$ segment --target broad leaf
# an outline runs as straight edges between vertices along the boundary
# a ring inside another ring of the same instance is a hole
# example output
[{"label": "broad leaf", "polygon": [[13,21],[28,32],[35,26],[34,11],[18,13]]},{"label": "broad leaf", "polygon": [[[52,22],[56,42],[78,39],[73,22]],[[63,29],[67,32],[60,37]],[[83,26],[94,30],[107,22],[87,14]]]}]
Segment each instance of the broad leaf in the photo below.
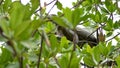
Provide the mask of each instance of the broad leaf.
[{"label": "broad leaf", "polygon": [[62,5],[58,0],[56,4],[57,6],[57,8],[61,10],[62,9]]},{"label": "broad leaf", "polygon": [[39,6],[40,5],[40,1],[38,0],[30,0],[30,1],[32,4],[32,12],[36,10]]},{"label": "broad leaf", "polygon": [[71,28],[72,30],[73,27],[71,23],[65,18],[63,17],[53,16],[52,18],[57,24],[66,28]]},{"label": "broad leaf", "polygon": [[73,10],[71,20],[72,18],[72,24],[74,28],[80,23],[81,18],[84,13],[82,12],[84,12],[82,8],[75,8],[77,9]]}]

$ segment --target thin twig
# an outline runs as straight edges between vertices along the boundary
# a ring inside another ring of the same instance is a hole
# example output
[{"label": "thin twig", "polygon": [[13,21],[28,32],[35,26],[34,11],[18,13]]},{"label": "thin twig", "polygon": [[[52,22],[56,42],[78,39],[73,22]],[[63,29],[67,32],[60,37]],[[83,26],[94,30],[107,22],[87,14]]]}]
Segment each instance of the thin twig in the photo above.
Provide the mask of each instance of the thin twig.
[{"label": "thin twig", "polygon": [[77,2],[71,9],[78,7],[79,7],[79,5],[83,3],[85,0],[81,0]]},{"label": "thin twig", "polygon": [[[57,0],[54,0],[49,3],[44,5],[45,7],[51,4],[55,1]],[[34,12],[37,13],[37,12],[42,10],[42,7],[40,3],[40,8]]]},{"label": "thin twig", "polygon": [[104,27],[106,23],[105,23],[99,27],[90,34],[89,34],[87,38],[88,38],[94,33],[97,31],[99,31],[97,30]]},{"label": "thin twig", "polygon": [[37,68],[39,68],[40,63],[41,59],[42,50],[43,44],[43,38],[44,40],[43,35],[42,33],[41,38],[41,42],[40,46],[41,44],[39,51],[38,61],[37,64]]},{"label": "thin twig", "polygon": [[119,35],[120,35],[120,33],[117,34],[113,37],[105,41],[107,42],[113,39]]},{"label": "thin twig", "polygon": [[49,14],[53,8],[56,4],[58,0],[56,0],[56,1],[50,9],[44,18],[45,19]]},{"label": "thin twig", "polygon": [[[87,38],[88,38],[94,33],[97,31],[99,30],[97,29],[103,28],[106,24],[105,22],[103,25],[102,23],[100,27],[99,27],[90,34]],[[113,20],[113,16],[112,13],[111,13],[108,19],[110,19],[112,17]]]},{"label": "thin twig", "polygon": [[57,0],[54,0],[50,2],[51,3],[46,4],[46,6],[51,4],[55,1]]}]

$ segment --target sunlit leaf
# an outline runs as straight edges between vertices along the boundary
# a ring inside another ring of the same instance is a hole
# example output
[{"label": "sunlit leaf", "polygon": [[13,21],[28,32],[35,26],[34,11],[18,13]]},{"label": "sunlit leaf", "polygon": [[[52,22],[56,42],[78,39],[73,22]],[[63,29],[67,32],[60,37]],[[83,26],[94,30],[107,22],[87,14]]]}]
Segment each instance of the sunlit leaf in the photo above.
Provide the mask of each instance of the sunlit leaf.
[{"label": "sunlit leaf", "polygon": [[60,46],[65,47],[63,48],[68,48],[69,47],[68,44],[68,39],[67,41],[66,37],[62,37],[61,40]]},{"label": "sunlit leaf", "polygon": [[51,47],[53,51],[57,51],[57,50],[59,47],[59,45],[56,37],[54,36],[56,35],[51,35],[50,38]]},{"label": "sunlit leaf", "polygon": [[38,0],[30,0],[30,1],[32,4],[32,11],[34,11],[39,7],[40,3],[40,1]]},{"label": "sunlit leaf", "polygon": [[69,61],[69,57],[70,57],[68,53],[67,54],[63,54],[61,58],[58,59],[58,61],[61,67],[63,68],[67,68],[68,66]]},{"label": "sunlit leaf", "polygon": [[[8,11],[10,4],[11,6],[12,0],[5,0],[4,3],[3,7],[5,11]],[[3,0],[0,1],[1,2]]]},{"label": "sunlit leaf", "polygon": [[94,48],[93,51],[93,56],[95,60],[96,62],[97,60],[97,64],[100,62],[101,58],[101,54],[99,50],[99,47],[98,46]]},{"label": "sunlit leaf", "polygon": [[93,56],[88,53],[87,56],[84,57],[83,60],[85,63],[86,64],[91,67],[95,66],[95,63],[92,57]]},{"label": "sunlit leaf", "polygon": [[70,68],[79,68],[79,64],[81,57],[78,57],[74,51],[73,55],[73,59],[72,57]]},{"label": "sunlit leaf", "polygon": [[72,24],[65,18],[64,17],[60,18],[62,17],[53,16],[52,18],[55,22],[61,26],[69,28],[73,28]]},{"label": "sunlit leaf", "polygon": [[[2,65],[3,63],[3,65],[8,63],[9,62],[13,60],[12,55],[12,53],[8,50],[5,48],[1,47],[2,54],[0,56],[0,65]],[[8,58],[8,56],[9,56],[9,57]]]},{"label": "sunlit leaf", "polygon": [[120,67],[120,56],[118,56],[115,60],[117,63],[118,67]]},{"label": "sunlit leaf", "polygon": [[56,4],[57,6],[57,8],[61,10],[62,9],[62,5],[58,0]]},{"label": "sunlit leaf", "polygon": [[72,22],[72,10],[69,8],[64,8],[63,11],[64,16],[71,24]]},{"label": "sunlit leaf", "polygon": [[80,22],[81,18],[84,13],[82,12],[84,12],[82,8],[80,9],[81,8],[77,8],[72,12],[72,16],[71,20],[72,18],[72,22],[74,29]]}]

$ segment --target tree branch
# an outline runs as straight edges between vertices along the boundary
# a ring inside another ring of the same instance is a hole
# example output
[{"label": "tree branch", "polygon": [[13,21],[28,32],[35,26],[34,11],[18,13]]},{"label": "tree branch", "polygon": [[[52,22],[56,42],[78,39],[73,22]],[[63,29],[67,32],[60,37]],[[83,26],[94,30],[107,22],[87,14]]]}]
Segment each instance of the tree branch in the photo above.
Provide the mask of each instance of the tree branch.
[{"label": "tree branch", "polygon": [[99,31],[97,30],[104,27],[106,23],[105,23],[99,27],[90,34],[87,38],[89,38],[91,35],[97,31]]},{"label": "tree branch", "polygon": [[105,41],[107,42],[113,39],[119,35],[120,35],[120,33],[117,34],[113,37]]},{"label": "tree branch", "polygon": [[51,4],[55,1],[56,1],[58,0],[54,0],[50,2],[51,3],[46,4],[46,6]]},{"label": "tree branch", "polygon": [[56,5],[57,1],[57,0],[56,1],[50,9],[44,18],[45,19],[49,14],[55,5]]},{"label": "tree branch", "polygon": [[39,45],[41,45],[39,49],[39,53],[37,65],[37,68],[39,68],[41,57],[43,45],[43,41],[44,37],[43,39],[43,34],[42,32],[41,39],[41,44]]}]

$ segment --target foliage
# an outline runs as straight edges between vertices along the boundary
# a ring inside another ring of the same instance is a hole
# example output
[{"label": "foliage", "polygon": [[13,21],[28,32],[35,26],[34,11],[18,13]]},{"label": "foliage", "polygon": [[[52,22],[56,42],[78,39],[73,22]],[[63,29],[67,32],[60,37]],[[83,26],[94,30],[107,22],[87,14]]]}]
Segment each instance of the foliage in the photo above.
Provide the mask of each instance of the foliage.
[{"label": "foliage", "polygon": [[[45,3],[44,7],[42,7],[39,0],[30,0],[30,2],[25,5],[24,5],[19,1],[18,0],[13,2],[10,0],[0,0],[0,41],[3,42],[0,47],[1,52],[0,53],[0,68],[80,68],[81,66],[92,67],[108,67],[119,68],[120,66],[120,38],[118,37],[119,33],[114,36],[113,35],[116,30],[120,30],[120,20],[115,20],[116,15],[120,15],[120,8],[118,4],[118,0],[113,1],[111,0],[104,0],[106,1],[98,0],[77,0],[77,2],[74,2],[72,8],[66,7],[64,8],[62,4],[57,0],[53,0],[51,3],[47,4]],[[57,31],[58,33],[57,27],[59,27],[55,25],[63,26],[61,27],[67,28],[74,31],[75,29],[78,24],[88,28],[95,29],[95,33],[100,28],[104,30],[105,31],[106,41],[98,42],[100,43],[96,45],[98,46],[91,47],[86,43],[81,49],[78,45],[77,47],[76,41],[70,42],[72,41],[68,40],[64,35],[60,38],[57,37]],[[59,11],[56,15],[52,15],[48,12],[46,12],[46,7],[51,4],[54,2],[56,3],[52,6],[58,6],[56,7],[60,10]],[[112,39],[116,40],[117,44],[116,43],[113,47],[112,40]],[[113,37],[107,40],[107,38],[111,37],[112,36]]]}]

